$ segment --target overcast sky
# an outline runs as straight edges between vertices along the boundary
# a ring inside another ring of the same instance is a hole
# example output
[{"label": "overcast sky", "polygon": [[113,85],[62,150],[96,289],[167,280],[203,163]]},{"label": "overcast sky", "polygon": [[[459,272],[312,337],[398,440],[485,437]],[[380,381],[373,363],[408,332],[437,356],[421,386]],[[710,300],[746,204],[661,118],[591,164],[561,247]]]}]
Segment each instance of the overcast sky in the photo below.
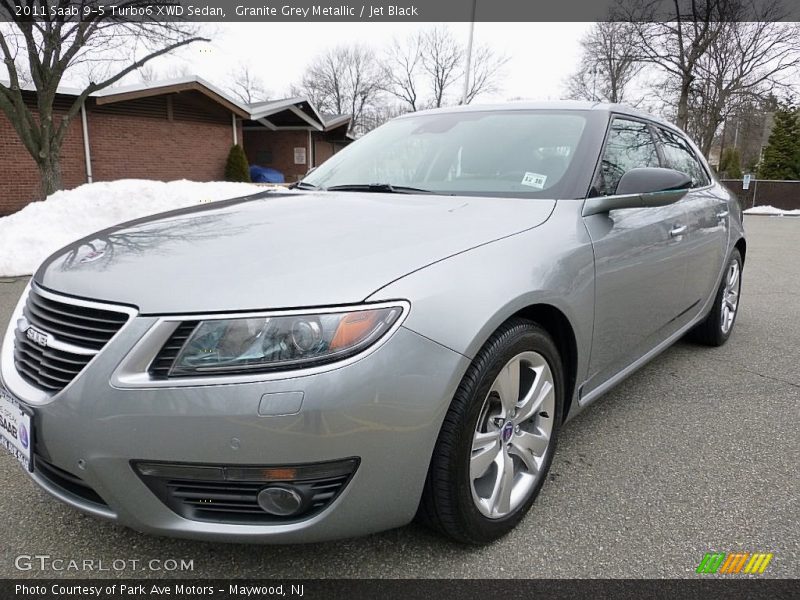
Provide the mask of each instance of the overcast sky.
[{"label": "overcast sky", "polygon": [[[401,38],[431,24],[368,23],[235,23],[210,25],[213,41],[209,44],[190,46],[176,57],[154,61],[154,65],[163,76],[178,65],[187,65],[190,71],[223,88],[230,77],[230,71],[245,62],[261,79],[274,98],[285,95],[290,85],[299,79],[306,65],[319,53],[338,44],[357,42],[379,47],[394,36]],[[575,68],[580,54],[579,39],[591,24],[585,23],[476,23],[475,28],[475,44],[489,44],[497,53],[509,56],[501,93],[482,96],[476,101],[485,102],[519,97],[536,100],[557,99],[563,96],[563,80]],[[468,23],[453,23],[448,26],[466,45],[469,27]],[[128,83],[139,81],[134,76]]]}]

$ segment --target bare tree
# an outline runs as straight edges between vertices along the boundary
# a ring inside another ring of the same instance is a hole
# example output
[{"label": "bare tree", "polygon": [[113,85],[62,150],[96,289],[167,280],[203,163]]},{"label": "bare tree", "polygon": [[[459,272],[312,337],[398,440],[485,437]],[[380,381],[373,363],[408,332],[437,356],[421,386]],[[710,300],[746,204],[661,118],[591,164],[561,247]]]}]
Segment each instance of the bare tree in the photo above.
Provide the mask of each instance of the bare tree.
[{"label": "bare tree", "polygon": [[692,134],[705,154],[709,154],[721,124],[733,115],[738,115],[770,96],[788,89],[800,66],[800,29],[796,23],[782,22],[787,15],[784,0],[673,0],[669,2],[625,0],[622,5],[628,18],[640,21],[631,25],[635,34],[632,44],[636,58],[652,66],[662,78],[653,80],[658,94],[665,99],[676,124]]},{"label": "bare tree", "polygon": [[[353,114],[352,131],[363,132],[381,124],[381,119],[405,111],[444,106],[460,99],[459,83],[463,82],[465,50],[446,26],[438,26],[401,39],[394,39],[383,51],[380,66],[369,48],[358,45],[337,47],[317,57],[308,68],[299,85],[292,86],[292,93],[306,96],[324,111]],[[470,83],[466,99],[468,103],[481,94],[498,90],[503,69],[509,58],[486,46],[479,46],[475,51],[471,71]],[[392,105],[386,96],[394,96],[400,103]],[[458,88],[458,98],[451,92]]]},{"label": "bare tree", "polygon": [[475,49],[471,64],[469,84],[465,100],[465,104],[469,104],[479,95],[485,93],[494,93],[500,91],[500,83],[505,65],[509,62],[509,57],[503,54],[497,54],[491,47],[484,45]]},{"label": "bare tree", "polygon": [[420,101],[420,88],[419,78],[422,65],[423,39],[420,34],[412,34],[404,40],[394,39],[385,50],[383,60],[383,80],[382,89],[407,105],[412,112],[418,110]]},{"label": "bare tree", "polygon": [[[144,83],[150,83],[165,79],[176,79],[188,77],[193,73],[188,64],[184,63],[172,64],[162,71],[155,67],[151,62],[138,69],[138,73],[140,80]],[[87,82],[95,81],[101,77],[106,78],[109,73],[109,66],[100,62],[96,67],[89,71],[89,73],[83,77]]]},{"label": "bare tree", "polygon": [[[39,11],[51,3],[40,0],[0,0],[0,17],[11,22],[0,30],[0,51],[8,76],[8,84],[0,83],[0,107],[38,167],[42,194],[47,195],[61,188],[61,148],[69,127],[91,93],[114,84],[152,59],[194,42],[207,40],[197,35],[197,28],[183,23],[127,20],[119,16],[113,18],[110,10],[99,11],[100,0],[75,0],[60,2],[59,6],[76,6],[82,17],[74,19],[35,18],[17,15],[15,6],[22,5]],[[90,67],[97,64],[104,64],[113,71],[102,79],[88,82],[64,112],[54,110],[54,101],[60,84],[65,75],[79,65]],[[29,73],[36,96],[35,107],[26,101],[23,73]],[[151,0],[128,0],[124,5],[134,8],[152,4]]]},{"label": "bare tree", "polygon": [[745,114],[764,99],[774,96],[784,96],[790,92],[800,70],[800,27],[797,23],[779,22],[774,18],[782,13],[773,12],[779,8],[777,1],[759,4],[759,10],[763,10],[758,21],[741,22],[737,21],[727,23],[723,34],[712,43],[706,56],[700,61],[697,76],[690,90],[689,105],[691,114],[686,126],[694,136],[704,154],[708,155],[720,126],[728,118]]},{"label": "bare tree", "polygon": [[570,98],[617,103],[625,101],[625,93],[630,83],[644,69],[644,63],[639,60],[634,44],[636,33],[633,26],[629,23],[617,21],[596,22],[581,40],[582,54],[578,69],[567,81],[567,90]]},{"label": "bare tree", "polygon": [[444,106],[447,101],[447,93],[451,86],[459,80],[463,73],[464,50],[454,37],[450,30],[444,26],[439,26],[423,32],[421,42],[422,50],[421,67],[427,77],[432,95],[431,105],[438,108]]},{"label": "bare tree", "polygon": [[362,118],[363,124],[362,126],[365,131],[369,131],[402,114],[406,114],[408,110],[406,106],[401,104],[394,104],[382,103],[365,109]]},{"label": "bare tree", "polygon": [[297,89],[309,98],[320,109],[327,112],[352,115],[351,131],[364,131],[364,122],[362,116],[366,110],[378,102],[382,91],[381,72],[370,49],[360,45],[336,47],[317,57],[307,69]]},{"label": "bare tree", "polygon": [[640,60],[664,71],[677,90],[675,122],[679,127],[686,128],[690,116],[689,108],[691,88],[698,74],[700,63],[725,29],[726,21],[731,19],[730,7],[737,0],[674,0],[666,3],[661,0],[625,0],[618,6],[615,20],[626,20],[633,24],[633,42],[636,55]]},{"label": "bare tree", "polygon": [[262,79],[253,73],[249,66],[243,65],[234,73],[227,87],[230,92],[243,103],[247,105],[268,100],[270,95],[263,83]]},{"label": "bare tree", "polygon": [[[411,35],[401,41],[395,40],[386,48],[383,64],[384,68],[383,89],[400,100],[412,111],[425,107],[442,107],[452,99],[449,93],[453,88],[461,89],[458,84],[463,81],[465,56],[465,50],[446,27],[439,27]],[[488,46],[479,46],[474,50],[466,102],[470,103],[480,94],[498,91],[503,68],[509,60],[507,56],[499,54]]]}]

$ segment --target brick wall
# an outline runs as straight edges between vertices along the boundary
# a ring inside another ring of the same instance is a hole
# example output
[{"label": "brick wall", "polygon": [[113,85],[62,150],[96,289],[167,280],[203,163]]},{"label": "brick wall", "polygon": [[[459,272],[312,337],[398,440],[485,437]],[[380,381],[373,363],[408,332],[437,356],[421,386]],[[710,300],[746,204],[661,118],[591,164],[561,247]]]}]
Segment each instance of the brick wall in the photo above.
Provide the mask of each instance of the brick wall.
[{"label": "brick wall", "polygon": [[315,166],[318,166],[331,157],[337,151],[335,146],[332,142],[316,139],[314,141],[314,158]]},{"label": "brick wall", "polygon": [[[225,162],[233,140],[230,113],[196,94],[177,95],[174,104],[161,97],[163,111],[154,98],[145,103],[121,103],[108,106],[88,106],[88,125],[94,182],[126,178],[138,178],[162,180],[185,179],[207,181],[223,179]],[[15,212],[33,200],[42,199],[37,168],[4,115],[0,114],[0,217]],[[69,189],[87,182],[81,123],[79,116],[72,123],[62,150],[62,169],[64,188]],[[239,143],[243,138],[240,123],[238,133]]]},{"label": "brick wall", "polygon": [[[36,164],[20,140],[11,124],[4,115],[0,114],[0,216],[10,214],[22,208],[31,201],[43,198]],[[86,182],[85,162],[83,156],[83,138],[79,119],[72,122],[62,148],[62,175],[65,187],[70,188]]]},{"label": "brick wall", "polygon": [[135,178],[161,180],[185,179],[207,181],[223,179],[225,162],[233,140],[231,123],[209,123],[205,122],[169,120],[143,116],[91,113],[88,122],[94,181],[102,181],[123,178]]},{"label": "brick wall", "polygon": [[[300,130],[278,131],[266,130],[247,130],[244,134],[244,148],[249,162],[260,166],[273,168],[283,173],[286,181],[295,181],[303,177],[310,167],[310,157],[308,153],[308,132]],[[294,165],[294,147],[306,148],[306,164]]]}]

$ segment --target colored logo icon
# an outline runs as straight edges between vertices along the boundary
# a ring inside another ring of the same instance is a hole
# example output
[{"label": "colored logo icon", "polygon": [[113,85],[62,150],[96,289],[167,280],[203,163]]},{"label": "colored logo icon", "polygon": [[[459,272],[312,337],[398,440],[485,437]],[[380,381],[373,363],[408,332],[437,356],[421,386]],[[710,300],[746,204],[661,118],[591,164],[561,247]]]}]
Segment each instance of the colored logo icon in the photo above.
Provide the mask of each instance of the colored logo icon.
[{"label": "colored logo icon", "polygon": [[715,553],[706,553],[695,571],[700,574],[763,574],[773,557],[773,553],[728,553],[719,552]]},{"label": "colored logo icon", "polygon": [[29,446],[29,436],[28,432],[26,428],[22,423],[19,426],[18,434],[19,440],[24,449],[27,449]]}]

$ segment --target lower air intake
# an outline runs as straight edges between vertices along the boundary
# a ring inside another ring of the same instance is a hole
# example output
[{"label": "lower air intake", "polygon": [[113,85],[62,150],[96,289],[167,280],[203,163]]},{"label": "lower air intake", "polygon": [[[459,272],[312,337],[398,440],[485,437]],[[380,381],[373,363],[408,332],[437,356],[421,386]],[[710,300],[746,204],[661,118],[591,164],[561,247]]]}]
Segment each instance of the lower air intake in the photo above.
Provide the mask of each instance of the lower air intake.
[{"label": "lower air intake", "polygon": [[[139,462],[134,464],[135,470],[155,495],[171,509],[184,518],[197,521],[234,524],[283,524],[308,519],[324,510],[346,487],[358,465],[358,459],[347,459],[341,461],[289,466],[253,467]],[[259,503],[259,494],[267,488],[282,488],[290,490],[302,497],[296,512],[286,515],[272,514],[263,508],[263,497]]]}]

